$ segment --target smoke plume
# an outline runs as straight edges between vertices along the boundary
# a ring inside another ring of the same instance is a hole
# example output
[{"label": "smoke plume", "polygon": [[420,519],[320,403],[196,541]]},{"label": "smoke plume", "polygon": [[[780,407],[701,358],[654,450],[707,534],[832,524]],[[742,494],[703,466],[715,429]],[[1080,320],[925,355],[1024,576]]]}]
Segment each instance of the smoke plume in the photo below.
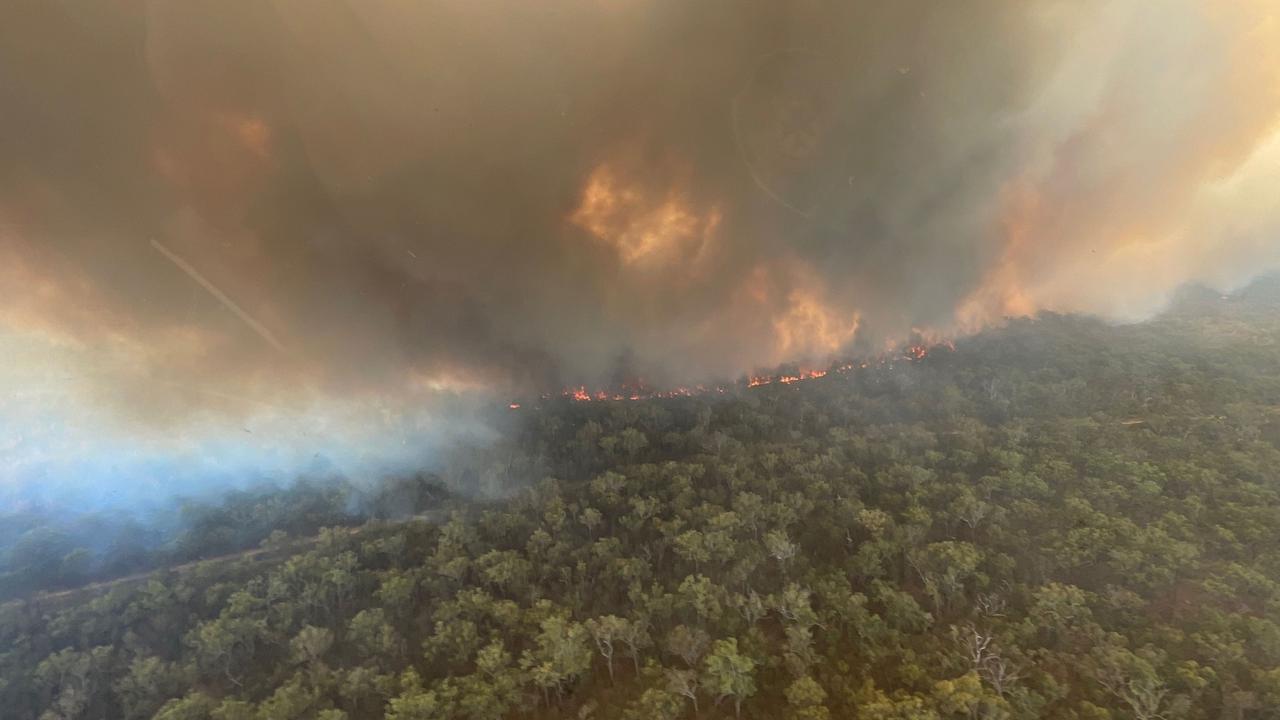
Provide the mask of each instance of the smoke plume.
[{"label": "smoke plume", "polygon": [[0,328],[63,348],[71,362],[63,371],[93,403],[161,423],[205,412],[244,413],[332,398],[413,399],[473,386],[522,391],[604,381],[626,369],[657,383],[725,377],[770,364],[879,349],[914,332],[950,334],[1047,308],[1134,319],[1153,312],[1176,286],[1194,279],[1229,286],[1280,263],[1280,9],[1274,0],[851,2],[815,0],[429,0],[221,0],[106,2],[15,0],[0,24]]}]

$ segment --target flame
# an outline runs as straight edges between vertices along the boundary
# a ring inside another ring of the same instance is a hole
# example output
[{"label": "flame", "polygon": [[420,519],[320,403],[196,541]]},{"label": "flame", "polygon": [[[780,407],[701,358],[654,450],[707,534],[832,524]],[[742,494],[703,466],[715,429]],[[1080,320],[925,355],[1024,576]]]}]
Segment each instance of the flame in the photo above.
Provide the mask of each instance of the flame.
[{"label": "flame", "polygon": [[1005,244],[1000,259],[987,273],[977,288],[960,304],[955,313],[956,323],[962,332],[973,332],[994,322],[1009,317],[1030,316],[1038,310],[1024,279],[1027,256],[1033,250],[1031,236],[1035,227],[1041,222],[1041,206],[1039,195],[1025,185],[1018,185],[1008,191],[1001,223]]},{"label": "flame", "polygon": [[[755,375],[748,378],[746,387],[751,388],[775,383],[788,384],[825,377],[829,370],[802,370],[794,373],[786,373],[778,375]],[[852,364],[838,365],[833,369],[838,372],[852,368]]]},{"label": "flame", "polygon": [[829,355],[836,352],[854,338],[860,323],[860,317],[855,313],[850,316],[825,303],[809,288],[798,288],[790,294],[785,312],[773,322],[778,345],[778,351],[782,356]]},{"label": "flame", "polygon": [[[706,385],[678,386],[664,390],[649,388],[642,381],[612,390],[589,390],[585,384],[564,389],[559,396],[573,402],[630,401],[700,396],[713,393],[724,394],[735,388],[748,390],[763,386],[776,384],[787,385],[824,378],[835,375],[846,375],[856,370],[893,369],[896,361],[919,362],[940,351],[955,351],[955,344],[949,340],[941,340],[933,344],[914,344],[902,346],[867,360],[834,362],[826,369],[815,368],[769,374],[754,374],[733,385]],[[548,401],[555,396],[545,393],[541,398]],[[508,405],[512,410],[521,406],[519,402]]]},{"label": "flame", "polygon": [[674,190],[661,198],[653,198],[638,185],[628,185],[619,180],[609,167],[601,165],[591,173],[583,190],[580,204],[569,217],[570,222],[584,229],[598,241],[614,249],[626,265],[647,262],[695,261],[703,255],[721,223],[722,215],[718,207],[713,207],[701,215],[689,207]]},{"label": "flame", "polygon": [[726,312],[717,319],[719,323],[747,329],[741,336],[769,338],[767,343],[755,343],[741,350],[756,365],[775,365],[799,359],[827,359],[838,356],[855,338],[861,325],[861,315],[849,307],[847,299],[832,293],[819,272],[801,258],[789,256],[756,263],[739,279]]}]

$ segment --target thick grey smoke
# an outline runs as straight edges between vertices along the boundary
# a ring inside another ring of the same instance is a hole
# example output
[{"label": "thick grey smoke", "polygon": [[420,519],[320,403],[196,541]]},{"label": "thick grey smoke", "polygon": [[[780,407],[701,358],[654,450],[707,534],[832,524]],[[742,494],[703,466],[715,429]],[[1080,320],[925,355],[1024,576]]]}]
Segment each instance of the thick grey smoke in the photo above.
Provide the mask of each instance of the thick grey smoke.
[{"label": "thick grey smoke", "polygon": [[1130,317],[1153,310],[1169,290],[1192,278],[1230,284],[1277,263],[1276,128],[1280,99],[1280,36],[1273,2],[845,2],[814,0],[548,0],[544,2],[339,0],[86,2],[15,1],[5,6],[0,38],[0,321],[15,331],[44,333],[92,352],[92,392],[144,415],[166,416],[244,396],[266,403],[337,394],[386,396],[471,385],[526,389],[607,380],[621,359],[654,382],[700,380],[774,363],[878,347],[915,331],[950,333],[1042,307]]}]

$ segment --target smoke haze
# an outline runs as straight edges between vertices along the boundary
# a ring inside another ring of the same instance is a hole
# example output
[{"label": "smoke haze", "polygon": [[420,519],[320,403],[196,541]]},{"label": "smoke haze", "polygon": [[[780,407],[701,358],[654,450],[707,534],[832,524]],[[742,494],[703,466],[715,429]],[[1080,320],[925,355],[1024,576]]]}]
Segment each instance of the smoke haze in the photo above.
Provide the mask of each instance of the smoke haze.
[{"label": "smoke haze", "polygon": [[[0,327],[18,359],[0,383],[110,412],[83,433],[203,432],[208,423],[302,415],[344,404],[330,438],[372,414],[386,418],[467,389],[504,394],[607,381],[624,366],[656,384],[722,378],[772,364],[878,349],[917,332],[951,334],[1048,308],[1130,320],[1150,314],[1185,281],[1234,286],[1280,263],[1280,4],[1273,0],[875,2],[614,0],[347,2],[339,0],[71,2],[16,0],[0,15]],[[8,423],[24,424],[34,411],[14,399],[4,411]]]}]

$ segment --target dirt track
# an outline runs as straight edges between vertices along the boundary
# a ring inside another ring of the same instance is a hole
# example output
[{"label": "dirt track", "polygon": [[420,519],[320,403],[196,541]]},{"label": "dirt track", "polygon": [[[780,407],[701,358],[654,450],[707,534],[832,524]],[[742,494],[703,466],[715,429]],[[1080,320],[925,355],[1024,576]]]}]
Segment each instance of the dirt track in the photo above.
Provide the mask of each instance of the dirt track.
[{"label": "dirt track", "polygon": [[[17,598],[0,603],[0,607],[23,603],[39,604],[51,601],[55,602],[86,594],[104,593],[117,586],[144,581],[154,576],[172,572],[182,573],[205,563],[224,563],[252,558],[269,554],[278,554],[283,557],[295,554],[316,543],[320,539],[318,535],[295,540],[278,547],[264,548],[260,547],[191,561],[177,565],[169,565],[114,578],[92,582],[87,584],[62,590],[39,592],[24,598]],[[367,525],[342,528],[349,535],[359,534],[365,530]],[[438,517],[431,513],[416,516],[405,521],[418,520],[434,521]]]}]

